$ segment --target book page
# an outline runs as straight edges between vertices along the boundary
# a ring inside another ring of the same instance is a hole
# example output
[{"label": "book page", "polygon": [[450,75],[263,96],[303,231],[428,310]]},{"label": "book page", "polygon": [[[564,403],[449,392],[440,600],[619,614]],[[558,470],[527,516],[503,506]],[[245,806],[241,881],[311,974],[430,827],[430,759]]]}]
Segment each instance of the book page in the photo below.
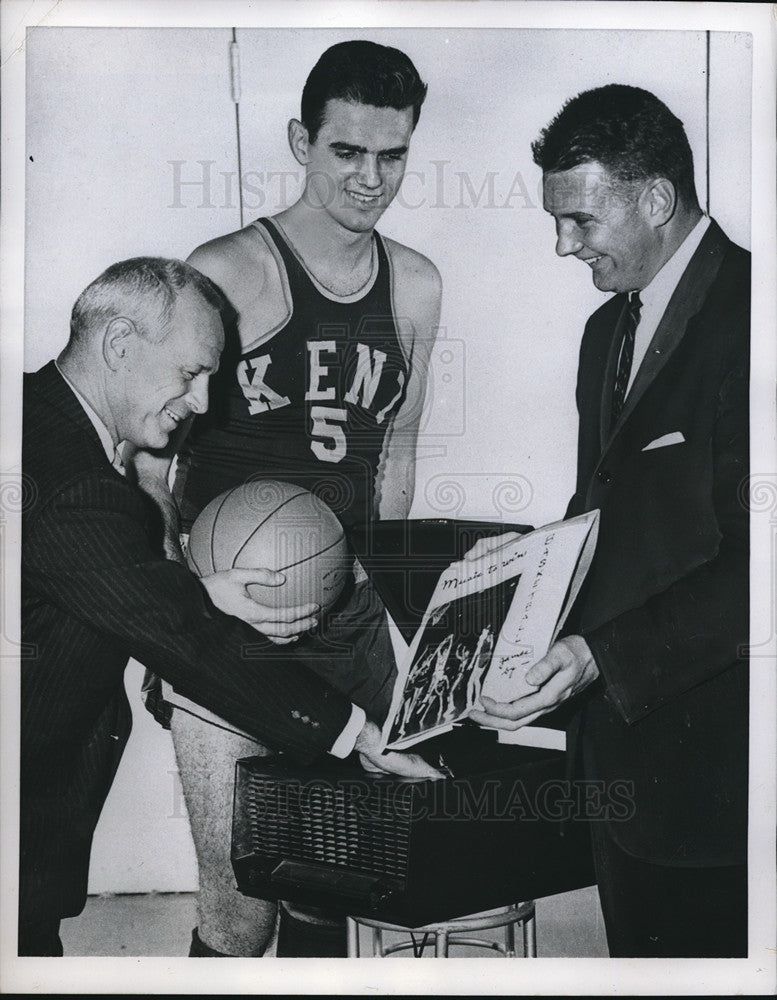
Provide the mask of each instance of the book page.
[{"label": "book page", "polygon": [[557,636],[576,596],[592,558],[598,524],[598,511],[578,518],[556,524],[526,536],[525,570],[499,637],[490,668],[482,686],[482,693],[497,701],[511,701],[537,689],[525,681],[525,675],[532,665],[544,656]]},{"label": "book page", "polygon": [[591,561],[598,524],[598,510],[500,543],[500,536],[493,540],[493,547],[478,559],[456,561],[442,574],[405,661],[400,663],[392,707],[383,729],[384,745],[393,748],[407,747],[452,728],[480,704],[481,691],[501,701],[512,700],[533,689],[524,680],[526,670],[546,652],[560,628]]}]

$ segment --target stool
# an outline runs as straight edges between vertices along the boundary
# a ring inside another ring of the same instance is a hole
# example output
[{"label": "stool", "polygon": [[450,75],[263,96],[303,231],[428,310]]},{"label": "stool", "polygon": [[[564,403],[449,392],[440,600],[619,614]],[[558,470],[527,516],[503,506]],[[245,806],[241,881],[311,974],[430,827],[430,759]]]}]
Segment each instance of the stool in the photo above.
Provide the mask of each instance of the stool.
[{"label": "stool", "polygon": [[[467,945],[497,951],[505,957],[515,957],[515,924],[520,923],[522,927],[524,957],[536,957],[535,901],[531,900],[476,914],[430,924],[414,928],[405,927],[363,917],[347,917],[347,939],[348,957],[360,957],[359,938],[359,926],[372,927],[372,957],[385,957],[396,952],[412,949],[419,958],[427,941],[418,946],[414,940],[384,947],[382,934],[385,929],[410,934],[434,935],[435,947],[435,957],[448,957],[450,945]],[[505,945],[475,937],[460,937],[462,933],[488,929],[505,927]]]}]

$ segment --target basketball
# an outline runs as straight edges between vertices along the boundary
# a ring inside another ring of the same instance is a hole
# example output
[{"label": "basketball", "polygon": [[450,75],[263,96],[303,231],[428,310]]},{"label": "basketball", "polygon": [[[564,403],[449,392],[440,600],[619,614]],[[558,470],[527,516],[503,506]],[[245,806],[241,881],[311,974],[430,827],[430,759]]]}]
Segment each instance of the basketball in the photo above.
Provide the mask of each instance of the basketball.
[{"label": "basketball", "polygon": [[349,563],[347,546],[342,525],[326,503],[302,487],[274,480],[257,480],[233,488],[221,494],[202,510],[191,529],[187,553],[188,566],[199,576],[233,568],[270,569],[283,572],[287,580],[280,586],[249,585],[247,589],[251,597],[263,605],[278,608],[317,603],[324,610],[330,607],[342,591]]}]

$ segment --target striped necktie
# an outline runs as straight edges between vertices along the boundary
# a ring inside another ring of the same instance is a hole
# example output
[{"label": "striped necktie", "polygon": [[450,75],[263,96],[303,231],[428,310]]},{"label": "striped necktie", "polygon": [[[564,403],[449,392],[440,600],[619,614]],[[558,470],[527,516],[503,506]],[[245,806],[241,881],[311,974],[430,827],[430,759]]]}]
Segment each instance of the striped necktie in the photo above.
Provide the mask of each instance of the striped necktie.
[{"label": "striped necktie", "polygon": [[632,366],[636,330],[640,319],[641,301],[637,291],[630,294],[625,318],[623,338],[614,387],[612,401],[612,426],[616,423],[620,416],[623,409]]}]

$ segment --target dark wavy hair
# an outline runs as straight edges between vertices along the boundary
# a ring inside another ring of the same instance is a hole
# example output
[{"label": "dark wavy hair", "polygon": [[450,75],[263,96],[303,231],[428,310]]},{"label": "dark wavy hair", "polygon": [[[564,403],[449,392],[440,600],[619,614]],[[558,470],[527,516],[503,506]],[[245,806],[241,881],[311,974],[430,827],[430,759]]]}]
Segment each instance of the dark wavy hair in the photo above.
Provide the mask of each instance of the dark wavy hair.
[{"label": "dark wavy hair", "polygon": [[533,160],[545,173],[565,171],[581,164],[595,161],[603,165],[615,180],[626,184],[663,176],[673,183],[679,199],[686,208],[698,208],[694,178],[693,157],[682,122],[654,94],[639,88],[617,84],[612,84],[583,92],[569,100],[532,145]]},{"label": "dark wavy hair", "polygon": [[364,40],[352,40],[333,45],[323,53],[309,75],[303,89],[301,104],[301,120],[307,130],[309,141],[315,142],[323,121],[327,101],[337,99],[379,107],[389,107],[399,111],[412,106],[414,129],[418,121],[427,90],[411,60],[400,50]]}]

